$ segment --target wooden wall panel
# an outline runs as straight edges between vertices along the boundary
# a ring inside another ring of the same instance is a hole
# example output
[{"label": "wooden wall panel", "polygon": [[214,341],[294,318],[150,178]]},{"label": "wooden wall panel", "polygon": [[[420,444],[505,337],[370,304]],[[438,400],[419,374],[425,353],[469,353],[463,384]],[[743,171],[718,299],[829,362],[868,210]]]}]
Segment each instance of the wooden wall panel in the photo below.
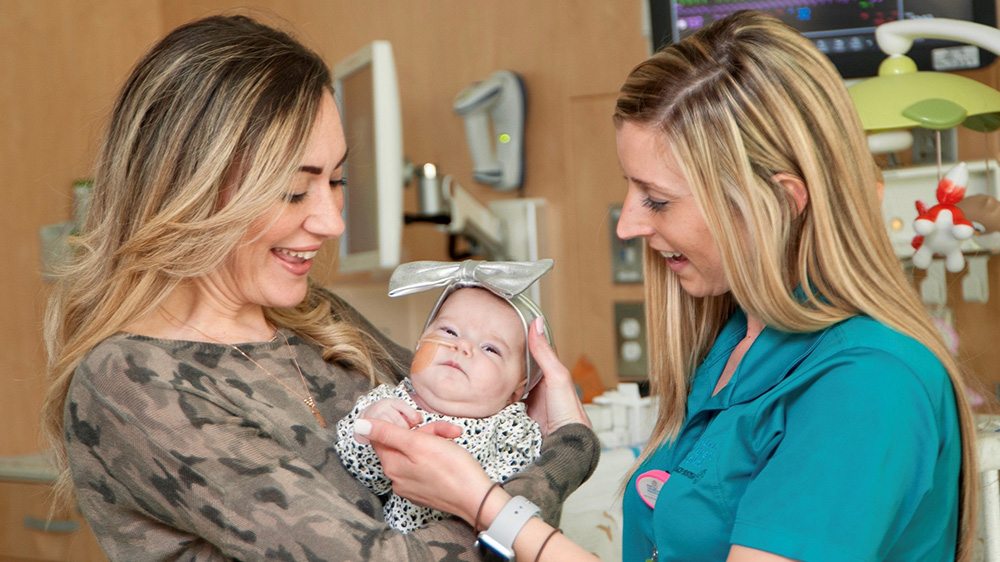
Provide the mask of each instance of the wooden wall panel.
[{"label": "wooden wall panel", "polygon": [[613,94],[572,97],[569,104],[570,114],[567,125],[567,158],[570,181],[576,196],[566,205],[574,219],[568,234],[574,242],[566,257],[566,277],[561,279],[567,291],[566,305],[572,318],[570,340],[578,345],[573,354],[563,357],[571,366],[579,355],[584,355],[596,368],[606,388],[617,385],[613,306],[615,301],[642,301],[642,285],[613,285],[610,259],[611,235],[616,223],[609,216],[610,207],[624,199],[625,184],[617,158],[614,128],[610,118],[617,95]]},{"label": "wooden wall panel", "polygon": [[989,301],[982,303],[965,302],[962,295],[962,280],[966,273],[947,274],[948,299],[946,304],[953,311],[954,325],[959,345],[959,361],[990,401],[986,407],[993,411],[1000,411],[1000,339],[1000,257],[992,257],[988,262]]},{"label": "wooden wall panel", "polygon": [[0,168],[3,172],[0,199],[0,308],[3,312],[0,328],[0,423],[4,430],[0,454],[20,453],[39,449],[37,412],[44,388],[44,355],[41,339],[41,320],[46,288],[40,279],[39,226],[70,219],[72,181],[90,174],[97,135],[114,91],[139,53],[160,31],[157,6],[126,1],[83,0],[15,1],[0,2],[0,114]]}]

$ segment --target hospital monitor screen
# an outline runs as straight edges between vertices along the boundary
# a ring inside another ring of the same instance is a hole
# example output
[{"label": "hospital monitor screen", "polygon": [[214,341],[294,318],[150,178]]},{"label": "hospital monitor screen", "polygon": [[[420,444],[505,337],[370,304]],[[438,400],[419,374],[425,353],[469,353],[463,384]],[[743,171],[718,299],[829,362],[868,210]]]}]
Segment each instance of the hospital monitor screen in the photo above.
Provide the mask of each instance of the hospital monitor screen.
[{"label": "hospital monitor screen", "polygon": [[374,41],[333,66],[335,94],[349,151],[345,166],[346,189],[343,216],[347,226],[341,238],[339,262],[341,272],[392,270],[400,261],[403,214],[403,164],[401,112],[393,53],[389,41]]},{"label": "hospital monitor screen", "polygon": [[[686,37],[717,19],[742,9],[753,9],[771,13],[800,31],[830,58],[844,78],[875,77],[880,62],[886,57],[875,43],[874,30],[878,24],[901,19],[926,18],[947,18],[981,23],[996,27],[995,0],[786,0],[778,2],[767,0],[649,0],[649,11],[654,51]],[[960,70],[983,67],[993,61],[994,56],[985,50],[942,51],[942,47],[957,46],[952,42],[923,39],[915,42],[908,55],[916,62],[920,70]]]}]

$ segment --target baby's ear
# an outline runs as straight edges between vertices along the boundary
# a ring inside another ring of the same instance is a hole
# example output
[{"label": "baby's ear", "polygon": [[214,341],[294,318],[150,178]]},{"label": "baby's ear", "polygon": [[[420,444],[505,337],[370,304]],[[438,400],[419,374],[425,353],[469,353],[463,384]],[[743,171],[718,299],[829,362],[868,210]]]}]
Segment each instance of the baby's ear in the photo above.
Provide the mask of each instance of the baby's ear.
[{"label": "baby's ear", "polygon": [[514,392],[512,393],[509,405],[520,401],[524,393],[525,387],[527,383],[527,377],[521,379],[521,381],[515,388]]}]

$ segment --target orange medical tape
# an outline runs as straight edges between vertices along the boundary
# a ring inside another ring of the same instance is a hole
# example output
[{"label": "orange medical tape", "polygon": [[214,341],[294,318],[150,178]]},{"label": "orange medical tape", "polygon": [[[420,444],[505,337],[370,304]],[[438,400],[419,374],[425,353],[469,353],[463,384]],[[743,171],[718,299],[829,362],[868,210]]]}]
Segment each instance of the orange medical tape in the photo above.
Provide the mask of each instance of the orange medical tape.
[{"label": "orange medical tape", "polygon": [[419,340],[411,365],[411,373],[419,373],[431,365],[439,347],[448,347],[454,349],[458,349],[458,345],[453,342],[427,337]]}]

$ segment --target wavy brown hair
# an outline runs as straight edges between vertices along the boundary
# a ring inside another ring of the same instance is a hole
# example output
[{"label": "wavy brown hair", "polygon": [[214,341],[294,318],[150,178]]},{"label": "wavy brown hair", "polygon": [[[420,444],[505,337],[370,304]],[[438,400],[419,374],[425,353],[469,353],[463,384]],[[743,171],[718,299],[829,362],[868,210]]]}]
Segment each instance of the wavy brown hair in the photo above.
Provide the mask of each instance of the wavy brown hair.
[{"label": "wavy brown hair", "polygon": [[[691,36],[662,50],[634,68],[621,89],[614,116],[617,127],[627,122],[658,127],[689,185],[719,249],[731,292],[718,297],[698,298],[688,296],[657,253],[645,247],[645,292],[650,351],[651,389],[661,402],[658,418],[643,457],[675,438],[684,419],[690,379],[736,305],[769,327],[788,332],[818,331],[853,316],[866,315],[921,342],[942,362],[953,383],[962,433],[962,463],[958,560],[969,560],[974,533],[977,490],[975,429],[963,375],[898,262],[883,224],[877,184],[882,180],[856,111],[837,71],[809,40],[774,17],[745,10],[718,21]],[[773,179],[782,172],[803,180],[809,202],[800,214],[787,190]],[[794,294],[796,287],[805,290],[804,301]]]},{"label": "wavy brown hair", "polygon": [[[287,34],[240,15],[210,17],[178,27],[147,52],[131,71],[115,102],[95,169],[92,195],[83,234],[73,239],[73,261],[62,271],[47,309],[45,323],[49,384],[42,410],[43,430],[54,448],[61,473],[56,495],[67,501],[72,498],[65,448],[63,408],[75,368],[98,343],[155,310],[178,283],[210,273],[232,255],[253,222],[280,200],[296,172],[324,93],[333,91],[329,70],[320,57]],[[305,300],[293,309],[264,309],[268,319],[322,345],[325,358],[357,370],[372,380],[388,380],[392,362],[384,348],[340,314],[331,314],[331,301],[312,282]],[[236,184],[231,196],[223,197],[223,187]]]}]

